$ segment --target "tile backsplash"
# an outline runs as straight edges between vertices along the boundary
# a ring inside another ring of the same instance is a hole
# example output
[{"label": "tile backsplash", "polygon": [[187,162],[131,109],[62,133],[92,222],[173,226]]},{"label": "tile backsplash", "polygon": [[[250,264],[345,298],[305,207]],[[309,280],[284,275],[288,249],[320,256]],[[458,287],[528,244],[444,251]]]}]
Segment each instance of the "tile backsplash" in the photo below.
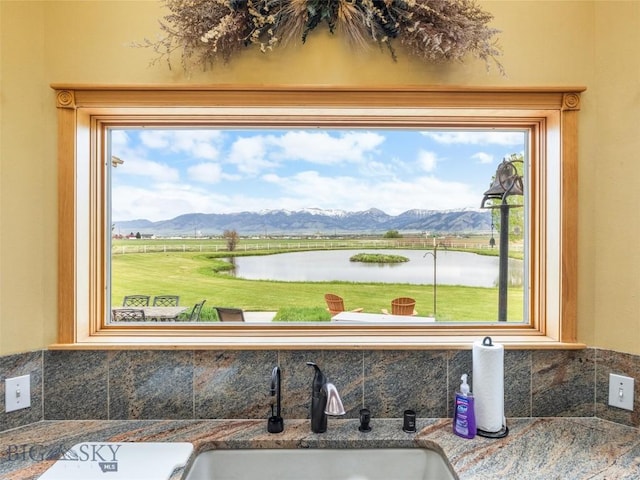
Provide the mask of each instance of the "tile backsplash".
[{"label": "tile backsplash", "polygon": [[[43,419],[43,413],[42,409],[43,401],[42,393],[43,371],[42,365],[43,351],[35,351],[26,353],[4,356],[0,356],[0,431],[25,425],[39,421]],[[5,411],[5,379],[20,376],[30,374],[31,407],[7,413]]]},{"label": "tile backsplash", "polygon": [[[43,420],[92,419],[227,419],[268,418],[271,401],[269,393],[271,371],[276,364],[282,368],[283,418],[307,418],[313,371],[305,362],[314,361],[338,388],[348,416],[356,418],[361,407],[368,407],[375,417],[400,418],[404,409],[414,409],[419,417],[451,417],[452,397],[462,373],[472,373],[472,354],[470,350],[391,350],[257,351],[173,350],[51,351],[45,350],[0,357],[0,431]],[[505,412],[508,417],[597,417],[640,428],[640,356],[588,348],[583,350],[505,350]],[[4,379],[31,373],[32,408],[4,413]],[[607,405],[609,372],[635,377],[635,411],[620,410]]]}]

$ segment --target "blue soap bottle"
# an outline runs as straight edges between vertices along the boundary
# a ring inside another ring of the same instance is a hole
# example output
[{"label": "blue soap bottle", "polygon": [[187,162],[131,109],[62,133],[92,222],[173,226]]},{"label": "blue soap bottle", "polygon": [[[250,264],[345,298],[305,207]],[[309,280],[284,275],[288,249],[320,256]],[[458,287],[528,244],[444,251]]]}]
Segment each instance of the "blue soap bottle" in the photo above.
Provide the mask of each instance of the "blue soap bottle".
[{"label": "blue soap bottle", "polygon": [[455,397],[454,411],[453,428],[453,432],[459,436],[470,439],[475,437],[477,431],[474,407],[474,398],[470,391],[467,381],[467,374],[462,374],[461,381],[460,390],[456,392]]}]

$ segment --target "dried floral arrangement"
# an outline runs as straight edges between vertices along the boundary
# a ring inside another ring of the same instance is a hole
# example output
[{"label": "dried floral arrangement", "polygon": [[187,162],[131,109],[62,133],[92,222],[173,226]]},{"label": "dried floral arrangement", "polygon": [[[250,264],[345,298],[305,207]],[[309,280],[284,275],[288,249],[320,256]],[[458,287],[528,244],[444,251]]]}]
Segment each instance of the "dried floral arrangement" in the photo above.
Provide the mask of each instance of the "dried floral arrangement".
[{"label": "dried floral arrangement", "polygon": [[331,33],[339,32],[352,47],[362,49],[374,44],[385,47],[396,60],[393,42],[399,42],[411,54],[426,62],[463,61],[464,56],[471,55],[484,61],[488,69],[493,62],[503,75],[504,70],[497,58],[501,53],[495,37],[500,31],[487,26],[494,16],[482,10],[471,0],[163,0],[170,13],[160,21],[163,37],[155,41],[147,40],[136,45],[153,49],[158,54],[152,63],[165,59],[171,69],[170,57],[174,51],[181,50],[181,65],[187,73],[196,66],[205,70],[212,67],[216,61],[228,61],[237,51],[250,45],[258,45],[262,52],[272,50],[275,46],[299,39],[305,42],[310,32],[319,25],[326,25]]}]

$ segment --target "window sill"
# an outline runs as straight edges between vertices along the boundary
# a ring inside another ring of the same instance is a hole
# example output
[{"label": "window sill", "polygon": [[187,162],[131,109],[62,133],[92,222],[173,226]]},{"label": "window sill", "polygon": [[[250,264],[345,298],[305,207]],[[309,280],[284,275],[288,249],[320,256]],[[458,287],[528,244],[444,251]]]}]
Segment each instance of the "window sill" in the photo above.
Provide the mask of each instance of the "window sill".
[{"label": "window sill", "polygon": [[[49,346],[49,350],[79,350],[88,349],[99,350],[122,349],[219,350],[256,350],[269,349],[292,350],[300,349],[311,350],[333,349],[352,350],[361,350],[365,349],[378,350],[405,349],[438,350],[469,350],[474,342],[482,339],[485,335],[444,335],[392,336],[384,335],[351,336],[347,335],[333,335],[321,338],[315,335],[307,335],[289,336],[285,338],[269,336],[253,336],[249,337],[229,336],[204,337],[200,335],[194,336],[154,336],[150,335],[132,336],[95,336],[79,342],[67,344],[56,343]],[[562,342],[547,336],[509,335],[491,335],[495,342],[501,344],[508,350],[526,350],[579,349],[587,348],[585,344],[577,342]]]}]

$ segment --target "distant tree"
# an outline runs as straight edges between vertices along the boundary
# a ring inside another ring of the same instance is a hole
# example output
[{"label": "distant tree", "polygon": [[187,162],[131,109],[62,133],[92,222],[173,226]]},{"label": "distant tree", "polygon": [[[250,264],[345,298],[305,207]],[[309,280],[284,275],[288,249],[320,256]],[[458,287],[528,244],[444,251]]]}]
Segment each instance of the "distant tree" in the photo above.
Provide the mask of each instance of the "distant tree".
[{"label": "distant tree", "polygon": [[389,230],[384,234],[384,238],[402,238],[402,235],[396,230]]},{"label": "distant tree", "polygon": [[236,247],[239,242],[239,236],[236,230],[225,230],[222,235],[223,237],[226,241],[227,247],[229,251],[233,251],[237,248]]},{"label": "distant tree", "polygon": [[141,239],[141,235],[140,232],[137,232],[135,236],[136,236],[136,239]]}]

